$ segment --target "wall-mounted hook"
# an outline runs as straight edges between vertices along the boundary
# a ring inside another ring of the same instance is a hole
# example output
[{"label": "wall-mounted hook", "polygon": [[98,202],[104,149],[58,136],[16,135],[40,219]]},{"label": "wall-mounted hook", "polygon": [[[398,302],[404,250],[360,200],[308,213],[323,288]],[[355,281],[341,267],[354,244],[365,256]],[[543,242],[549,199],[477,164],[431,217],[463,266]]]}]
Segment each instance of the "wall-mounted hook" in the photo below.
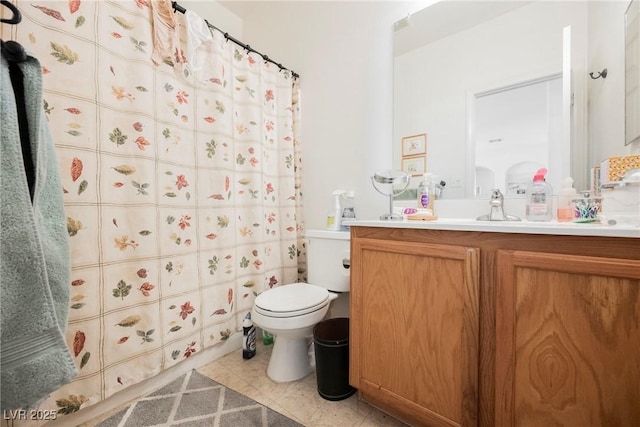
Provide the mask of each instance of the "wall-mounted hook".
[{"label": "wall-mounted hook", "polygon": [[0,22],[5,23],[12,24],[16,24],[20,23],[22,18],[21,13],[16,6],[11,3],[12,2],[5,0],[1,0],[1,4],[7,7],[13,13],[13,17],[9,19],[0,19]]},{"label": "wall-mounted hook", "polygon": [[601,71],[602,72],[597,72],[597,76],[595,72],[593,72],[589,73],[589,74],[592,79],[605,78],[607,77],[607,70],[606,68]]}]

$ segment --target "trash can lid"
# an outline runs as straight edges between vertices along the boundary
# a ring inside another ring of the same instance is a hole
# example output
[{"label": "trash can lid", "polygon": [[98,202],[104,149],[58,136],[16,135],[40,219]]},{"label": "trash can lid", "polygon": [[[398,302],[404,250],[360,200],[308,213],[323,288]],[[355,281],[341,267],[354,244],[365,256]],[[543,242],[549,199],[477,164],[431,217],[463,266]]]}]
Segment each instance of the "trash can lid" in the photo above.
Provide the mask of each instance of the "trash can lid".
[{"label": "trash can lid", "polygon": [[348,344],[349,338],[349,318],[332,318],[319,322],[313,329],[314,340],[319,344],[332,345]]}]

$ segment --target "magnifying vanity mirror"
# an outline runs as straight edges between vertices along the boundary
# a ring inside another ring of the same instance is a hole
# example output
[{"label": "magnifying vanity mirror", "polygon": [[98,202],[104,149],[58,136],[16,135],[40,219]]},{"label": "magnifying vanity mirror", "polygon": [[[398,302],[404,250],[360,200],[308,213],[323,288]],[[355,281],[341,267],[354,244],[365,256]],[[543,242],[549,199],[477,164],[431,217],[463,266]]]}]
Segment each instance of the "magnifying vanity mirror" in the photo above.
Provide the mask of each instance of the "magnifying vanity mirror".
[{"label": "magnifying vanity mirror", "polygon": [[[624,17],[629,1],[444,1],[436,3],[397,22],[394,27],[394,168],[401,169],[405,160],[401,141],[409,135],[426,134],[426,171],[434,173],[446,182],[444,198],[486,197],[493,188],[499,188],[507,197],[523,194],[523,183],[530,181],[536,170],[545,166],[549,171],[548,179],[556,192],[565,176],[572,176],[578,190],[588,189],[590,168],[602,161],[603,145],[618,143],[621,149],[624,145]],[[592,79],[588,72],[608,68],[608,78]],[[416,187],[420,177],[414,176],[410,187]]]}]

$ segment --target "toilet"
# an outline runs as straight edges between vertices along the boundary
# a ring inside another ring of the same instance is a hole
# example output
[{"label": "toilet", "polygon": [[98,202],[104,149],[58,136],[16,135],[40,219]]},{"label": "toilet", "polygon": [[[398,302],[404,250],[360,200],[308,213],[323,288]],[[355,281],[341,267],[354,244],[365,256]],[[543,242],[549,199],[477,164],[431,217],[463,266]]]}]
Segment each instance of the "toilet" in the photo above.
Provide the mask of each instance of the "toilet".
[{"label": "toilet", "polygon": [[[286,382],[298,380],[310,374],[314,368],[311,356],[312,352],[310,345],[314,326],[327,317],[348,317],[349,268],[350,264],[349,232],[339,231],[309,230],[307,234],[307,275],[308,283],[291,283],[268,289],[257,296],[250,316],[254,324],[274,335],[274,344],[267,370],[267,376],[277,382]],[[338,311],[342,306],[342,312],[330,313],[331,304],[336,304]]]}]

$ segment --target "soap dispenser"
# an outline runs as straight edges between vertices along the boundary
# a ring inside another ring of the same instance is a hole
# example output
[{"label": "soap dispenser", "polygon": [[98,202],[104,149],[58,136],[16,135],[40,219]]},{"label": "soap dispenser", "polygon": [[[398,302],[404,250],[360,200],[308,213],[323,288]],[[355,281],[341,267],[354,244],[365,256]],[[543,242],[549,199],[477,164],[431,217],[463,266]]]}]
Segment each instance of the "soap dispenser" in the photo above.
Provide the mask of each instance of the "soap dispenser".
[{"label": "soap dispenser", "polygon": [[421,209],[427,209],[431,211],[432,215],[434,210],[433,208],[435,196],[435,184],[434,175],[431,173],[423,173],[423,179],[420,183],[417,190],[417,195],[418,207]]},{"label": "soap dispenser", "polygon": [[530,221],[550,221],[552,218],[552,186],[545,181],[545,176],[547,173],[547,168],[540,168],[534,176],[532,183],[529,184],[526,191],[526,219]]},{"label": "soap dispenser", "polygon": [[571,222],[574,217],[573,200],[577,198],[577,192],[573,185],[573,178],[568,177],[563,180],[562,188],[558,194],[557,217],[557,222]]}]

